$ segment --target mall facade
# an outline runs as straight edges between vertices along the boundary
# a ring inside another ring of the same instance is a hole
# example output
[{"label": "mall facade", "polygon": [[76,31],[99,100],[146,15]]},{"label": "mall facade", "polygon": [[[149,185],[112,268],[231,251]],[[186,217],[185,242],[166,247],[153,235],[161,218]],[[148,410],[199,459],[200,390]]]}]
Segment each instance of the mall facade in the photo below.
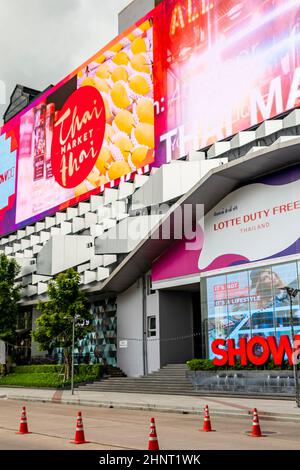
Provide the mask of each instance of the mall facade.
[{"label": "mall facade", "polygon": [[[20,329],[32,357],[41,355],[36,344],[29,344],[28,334],[38,316],[37,303],[47,299],[48,284],[58,274],[71,267],[80,272],[82,289],[87,293],[94,316],[94,330],[76,345],[77,360],[89,363],[101,362],[119,367],[129,376],[145,375],[171,363],[182,363],[193,358],[214,358],[211,343],[217,338],[239,340],[243,338],[290,335],[290,301],[284,287],[300,288],[300,63],[298,27],[300,9],[290,2],[259,1],[249,9],[246,2],[218,1],[214,8],[207,2],[164,0],[149,13],[144,2],[136,0],[120,14],[120,36],[63,81],[34,98],[25,109],[7,121],[0,134],[0,150],[2,154],[1,176],[11,168],[10,179],[2,177],[5,189],[0,199],[0,251],[16,259],[21,268],[18,280],[22,285]],[[90,112],[90,128],[70,142],[55,135],[55,125],[63,136],[66,105],[70,107],[84,94],[81,104],[93,100],[97,110]],[[84,145],[85,156],[96,149],[99,158],[79,180],[56,159],[68,152],[68,144],[76,156],[76,146]],[[300,309],[298,296],[293,299],[294,332],[300,332]],[[100,122],[98,110],[103,104],[107,123]],[[55,356],[59,361],[62,351],[56,347]],[[97,149],[94,141],[105,143]],[[260,22],[253,22],[253,11]],[[41,144],[44,132],[45,150]]]}]

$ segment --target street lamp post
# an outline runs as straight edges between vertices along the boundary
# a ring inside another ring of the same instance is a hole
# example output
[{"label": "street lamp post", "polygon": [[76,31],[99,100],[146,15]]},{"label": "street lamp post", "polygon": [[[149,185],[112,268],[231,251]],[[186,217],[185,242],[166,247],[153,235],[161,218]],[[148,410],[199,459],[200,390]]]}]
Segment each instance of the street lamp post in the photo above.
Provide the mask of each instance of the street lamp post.
[{"label": "street lamp post", "polygon": [[294,374],[295,392],[296,406],[298,407],[300,406],[299,399],[299,394],[298,373],[298,363],[297,358],[295,355],[296,351],[295,344],[294,326],[293,311],[293,298],[297,296],[300,291],[299,289],[295,289],[291,287],[287,286],[286,286],[281,290],[285,290],[289,297],[290,303],[290,321],[291,333],[293,344],[293,370]]},{"label": "street lamp post", "polygon": [[74,318],[72,320],[72,353],[71,372],[71,394],[74,395],[74,356],[75,338],[75,315]]}]

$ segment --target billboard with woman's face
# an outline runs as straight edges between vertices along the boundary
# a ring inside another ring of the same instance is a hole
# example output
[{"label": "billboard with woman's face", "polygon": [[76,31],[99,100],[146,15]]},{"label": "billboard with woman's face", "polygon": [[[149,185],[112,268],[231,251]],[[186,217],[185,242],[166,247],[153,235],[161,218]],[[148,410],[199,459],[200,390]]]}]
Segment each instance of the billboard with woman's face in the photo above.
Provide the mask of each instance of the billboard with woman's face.
[{"label": "billboard with woman's face", "polygon": [[[213,340],[221,338],[225,340],[234,339],[236,346],[242,338],[250,339],[255,336],[267,337],[274,336],[279,340],[282,335],[290,335],[291,331],[290,322],[290,300],[284,288],[285,286],[299,289],[300,273],[300,263],[295,261],[271,266],[265,266],[222,275],[209,277],[204,281],[206,288],[202,290],[207,300],[207,304],[203,303],[203,314],[206,318],[208,335],[208,347],[210,358],[214,357],[211,347]],[[298,296],[293,301],[294,330],[297,335],[300,330],[300,308]]]}]

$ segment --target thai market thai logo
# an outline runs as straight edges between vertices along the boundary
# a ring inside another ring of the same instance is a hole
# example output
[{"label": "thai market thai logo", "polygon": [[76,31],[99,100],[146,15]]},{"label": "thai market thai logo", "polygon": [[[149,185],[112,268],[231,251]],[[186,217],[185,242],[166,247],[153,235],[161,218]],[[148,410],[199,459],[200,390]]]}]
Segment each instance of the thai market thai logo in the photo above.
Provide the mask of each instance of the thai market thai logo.
[{"label": "thai market thai logo", "polygon": [[70,96],[57,116],[54,128],[51,155],[52,168],[55,179],[63,188],[72,188],[77,186],[85,180],[92,170],[99,154],[103,141],[105,129],[105,109],[103,100],[99,92],[95,87],[87,86],[77,90]]}]

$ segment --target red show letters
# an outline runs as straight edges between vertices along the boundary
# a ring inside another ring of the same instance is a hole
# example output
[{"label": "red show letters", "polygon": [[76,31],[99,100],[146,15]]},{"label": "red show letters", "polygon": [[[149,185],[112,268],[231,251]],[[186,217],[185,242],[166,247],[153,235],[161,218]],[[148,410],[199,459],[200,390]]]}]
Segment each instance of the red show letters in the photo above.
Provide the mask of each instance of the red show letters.
[{"label": "red show letters", "polygon": [[274,336],[270,336],[265,338],[260,336],[255,336],[248,340],[245,338],[240,338],[238,346],[235,345],[235,341],[232,339],[217,339],[213,341],[211,347],[213,352],[217,357],[213,358],[213,363],[217,366],[223,366],[225,365],[234,366],[237,360],[239,360],[241,364],[245,366],[249,363],[256,365],[264,365],[269,359],[271,355],[275,365],[281,365],[284,359],[285,353],[290,364],[298,363],[298,356],[300,352],[300,335],[295,335],[294,339],[295,345],[295,349],[292,348],[288,335],[281,335],[278,345]]}]

